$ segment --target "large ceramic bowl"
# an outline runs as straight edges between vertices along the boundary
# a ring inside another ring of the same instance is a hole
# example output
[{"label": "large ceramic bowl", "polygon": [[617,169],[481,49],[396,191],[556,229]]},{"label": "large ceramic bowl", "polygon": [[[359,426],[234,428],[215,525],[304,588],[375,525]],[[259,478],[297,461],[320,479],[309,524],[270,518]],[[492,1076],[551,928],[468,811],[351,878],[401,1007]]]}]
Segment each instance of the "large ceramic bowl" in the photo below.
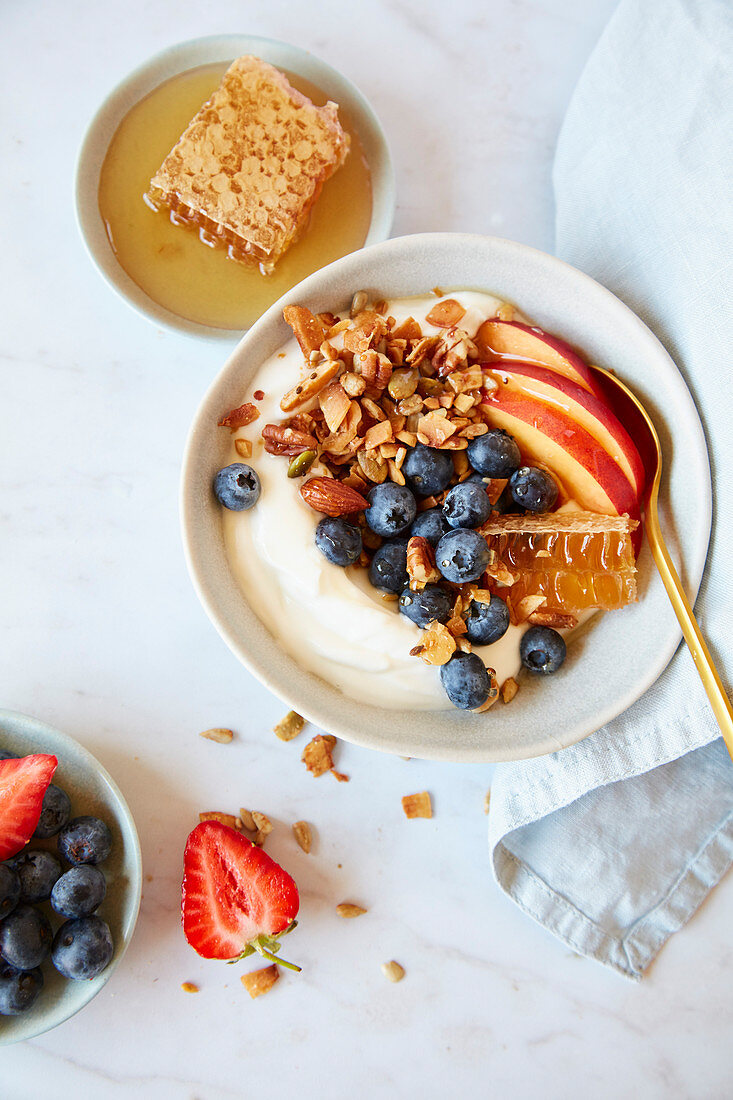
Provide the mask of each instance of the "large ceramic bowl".
[{"label": "large ceramic bowl", "polygon": [[[137,919],[142,889],[142,871],[139,841],[130,811],[117,785],[100,763],[75,740],[31,717],[0,709],[0,747],[20,756],[36,753],[48,753],[58,756],[58,765],[52,781],[70,795],[73,816],[88,814],[100,817],[110,828],[113,841],[110,856],[101,866],[107,881],[107,894],[98,913],[108,922],[114,941],[114,954],[109,964],[99,976],[91,980],[75,981],[66,980],[55,971],[49,958],[43,965],[44,986],[33,1007],[24,1014],[16,1016],[0,1016],[0,1046],[36,1036],[62,1023],[79,1011],[97,994],[111,977],[119,964],[131,939]],[[54,930],[61,922],[61,918],[51,915]],[[54,851],[52,841],[36,842]]]},{"label": "large ceramic bowl", "polygon": [[355,743],[404,755],[459,761],[494,761],[538,756],[575,743],[626,709],[657,679],[680,642],[680,630],[645,546],[639,560],[640,601],[622,611],[601,616],[572,644],[571,657],[554,677],[534,679],[524,674],[520,693],[509,706],[499,703],[483,716],[457,711],[394,710],[356,703],[288,658],[252,611],[231,575],[223,544],[220,508],[211,491],[212,477],[225,462],[229,438],[215,429],[220,414],[244,401],[249,381],[262,363],[291,335],[282,318],[282,306],[299,302],[317,311],[347,307],[355,290],[364,289],[381,298],[461,288],[484,289],[514,303],[535,322],[583,349],[594,363],[614,370],[636,390],[651,412],[662,437],[665,456],[665,481],[662,505],[673,552],[681,562],[688,591],[695,595],[702,575],[710,530],[710,474],[703,433],[692,399],[676,367],[657,339],[623,303],[596,282],[559,260],[528,247],[500,239],[454,234],[428,234],[394,239],[346,257],[308,278],[266,313],[240,343],[203,399],[189,438],[182,479],[182,524],[191,577],[206,611],[233,652],[271,690],[321,728]]},{"label": "large ceramic bowl", "polygon": [[107,282],[138,311],[156,323],[188,334],[231,341],[241,336],[241,331],[210,327],[179,316],[156,302],[136,284],[119,263],[111,246],[99,208],[98,197],[101,169],[110,143],[118,127],[131,108],[166,80],[203,65],[229,62],[238,56],[252,54],[283,70],[296,74],[313,84],[343,108],[359,138],[370,170],[372,190],[372,214],[365,245],[385,240],[390,231],[395,210],[395,180],[389,149],[380,122],[366,99],[348,79],[311,53],[292,44],[257,36],[231,34],[204,37],[175,45],[149,59],[120,83],[104,101],[90,124],[79,155],[76,184],[76,210],[81,233],[92,259]]}]

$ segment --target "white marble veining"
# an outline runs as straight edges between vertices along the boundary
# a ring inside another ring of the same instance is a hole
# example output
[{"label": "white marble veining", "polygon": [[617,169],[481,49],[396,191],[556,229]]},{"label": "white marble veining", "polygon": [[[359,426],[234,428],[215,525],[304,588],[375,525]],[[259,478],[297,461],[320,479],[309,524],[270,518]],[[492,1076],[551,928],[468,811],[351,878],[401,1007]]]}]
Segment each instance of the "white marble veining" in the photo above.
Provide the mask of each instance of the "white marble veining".
[{"label": "white marble veining", "polygon": [[[337,762],[351,783],[309,777],[299,760],[302,743],[281,744],[269,731],[284,709],[241,668],[204,617],[185,572],[176,513],[182,445],[199,399],[226,349],[156,329],[114,296],[89,263],[75,229],[72,196],[75,156],[87,122],[104,94],[135,65],[173,41],[234,30],[290,39],[340,68],[364,91],[383,120],[395,157],[400,196],[395,233],[442,229],[492,232],[552,248],[551,157],[556,134],[572,87],[613,6],[613,0],[533,0],[313,3],[278,0],[259,6],[222,0],[210,14],[191,0],[41,1],[3,6],[2,126],[0,132],[3,316],[0,345],[3,386],[0,407],[0,703],[55,724],[85,743],[115,775],[138,822],[147,879],[138,929],[123,965],[91,1005],[57,1030],[0,1053],[0,1096],[15,1100],[40,1096],[206,1100],[243,1096],[310,1097],[488,1096],[569,1100],[623,1096],[721,1098],[730,1094],[731,880],[723,882],[638,988],[573,955],[502,897],[491,879],[482,804],[491,769],[404,761],[343,745]],[[284,976],[270,995],[252,1003],[239,983],[240,968],[200,961],[183,942],[178,915],[181,847],[200,809],[258,806],[276,821],[269,848],[293,872],[302,890],[301,924],[286,945],[304,973]],[[434,820],[407,822],[399,805],[402,794],[425,788],[434,795]],[[310,857],[296,849],[288,824],[299,817],[313,822],[319,838]],[[212,725],[232,726],[238,735],[230,747],[202,741],[196,733]],[[340,921],[333,909],[342,900],[360,901],[370,911],[356,921]],[[399,959],[408,974],[399,986],[385,982],[379,963]],[[201,985],[196,995],[181,992],[184,980]]]}]

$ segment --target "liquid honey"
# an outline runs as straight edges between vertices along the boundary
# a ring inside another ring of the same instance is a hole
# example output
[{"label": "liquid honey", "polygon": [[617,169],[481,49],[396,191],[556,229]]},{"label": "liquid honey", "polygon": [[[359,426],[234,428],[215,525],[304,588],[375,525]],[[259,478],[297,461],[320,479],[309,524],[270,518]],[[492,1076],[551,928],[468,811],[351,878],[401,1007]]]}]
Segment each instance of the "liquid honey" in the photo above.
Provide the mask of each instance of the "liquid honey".
[{"label": "liquid honey", "polygon": [[[197,229],[173,224],[167,211],[153,212],[142,198],[152,176],[205,100],[214,92],[228,66],[224,62],[189,70],[166,81],[129,110],[112,139],[100,172],[99,207],[114,254],[126,272],[155,302],[189,321],[224,329],[245,330],[282,294],[314,271],[364,245],[372,212],[371,178],[363,149],[346,112],[339,108],[339,120],[352,139],[346,163],[325,183],[313,210],[309,227],[278,263],[272,275],[262,275],[257,266],[247,267],[228,258],[224,249],[210,247],[201,242]],[[321,107],[328,98],[314,86],[293,73],[285,73],[292,85]]]}]

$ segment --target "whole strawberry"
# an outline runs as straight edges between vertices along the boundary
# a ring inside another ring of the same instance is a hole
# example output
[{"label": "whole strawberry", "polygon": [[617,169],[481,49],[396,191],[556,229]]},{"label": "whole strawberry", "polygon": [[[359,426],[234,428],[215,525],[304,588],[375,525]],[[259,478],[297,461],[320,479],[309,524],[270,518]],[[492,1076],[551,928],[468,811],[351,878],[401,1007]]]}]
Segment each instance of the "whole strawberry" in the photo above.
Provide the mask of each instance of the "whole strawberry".
[{"label": "whole strawberry", "polygon": [[184,874],[182,888],[182,919],[185,936],[189,943],[202,957],[232,961],[257,952],[270,961],[295,970],[301,968],[275,957],[281,946],[278,937],[293,929],[299,906],[299,896],[295,882],[272,858],[235,830],[213,819],[197,825],[189,835],[184,854]]}]

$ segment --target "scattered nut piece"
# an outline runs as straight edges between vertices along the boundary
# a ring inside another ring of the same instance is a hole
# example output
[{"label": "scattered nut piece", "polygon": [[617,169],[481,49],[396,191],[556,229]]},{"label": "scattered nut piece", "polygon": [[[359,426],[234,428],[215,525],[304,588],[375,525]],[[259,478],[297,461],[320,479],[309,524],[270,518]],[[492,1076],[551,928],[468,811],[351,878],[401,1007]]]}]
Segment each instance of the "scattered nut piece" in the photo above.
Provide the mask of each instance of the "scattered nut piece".
[{"label": "scattered nut piece", "polygon": [[519,689],[519,685],[515,679],[510,677],[504,681],[501,687],[501,696],[504,703],[508,703],[512,701],[516,695]]},{"label": "scattered nut piece", "polygon": [[189,993],[195,993],[199,992],[199,987],[194,983],[186,981],[182,983],[181,987],[182,991]]},{"label": "scattered nut piece", "polygon": [[456,641],[444,624],[434,621],[423,631],[423,642],[417,655],[426,663],[434,665],[444,665],[449,661],[456,649]]},{"label": "scattered nut piece", "polygon": [[247,439],[239,438],[235,440],[235,449],[238,455],[243,458],[249,458],[252,454],[252,442]]},{"label": "scattered nut piece", "polygon": [[269,966],[240,976],[242,983],[252,999],[254,999],[268,992],[279,978],[279,971],[277,965],[273,964]]},{"label": "scattered nut piece", "polygon": [[432,818],[432,808],[430,796],[426,790],[412,795],[404,796],[401,801],[405,815],[408,819],[419,818]]},{"label": "scattered nut piece", "polygon": [[333,769],[332,752],[336,744],[336,738],[331,735],[325,735],[317,734],[306,746],[302,755],[302,760],[314,777],[318,777]]},{"label": "scattered nut piece", "polygon": [[307,821],[298,821],[292,825],[292,829],[295,839],[299,846],[306,854],[310,853],[312,845],[312,832],[311,827]]},{"label": "scattered nut piece", "polygon": [[487,668],[490,680],[490,684],[489,693],[486,701],[480,706],[472,711],[477,714],[486,712],[492,707],[499,697],[499,689],[498,682],[496,678],[495,670],[491,668]]},{"label": "scattered nut piece", "polygon": [[214,811],[205,812],[199,813],[199,822],[214,820],[231,828],[236,828],[237,819],[235,815]]},{"label": "scattered nut piece", "polygon": [[254,832],[257,830],[257,826],[255,822],[252,812],[245,808],[240,808],[239,817],[243,826],[247,831]]},{"label": "scattered nut piece", "polygon": [[246,403],[232,410],[218,421],[218,426],[225,426],[230,428],[232,432],[251,423],[260,417],[259,411],[252,403]]},{"label": "scattered nut piece", "polygon": [[388,980],[393,983],[401,981],[405,975],[405,971],[403,967],[393,959],[391,961],[381,964],[381,968],[383,973]]},{"label": "scattered nut piece", "polygon": [[356,904],[345,902],[346,903],[341,903],[336,906],[336,911],[339,916],[346,919],[350,919],[355,918],[367,912],[366,909]]},{"label": "scattered nut piece", "polygon": [[274,732],[279,739],[286,742],[293,739],[302,732],[305,724],[305,719],[294,711],[290,711],[274,728]]},{"label": "scattered nut piece", "polygon": [[273,826],[268,818],[263,814],[253,810],[251,815],[257,831],[252,840],[255,845],[259,847],[263,846],[265,839],[272,831]]},{"label": "scattered nut piece", "polygon": [[232,742],[233,736],[233,730],[222,728],[211,728],[200,733],[200,737],[207,739],[223,744]]}]

